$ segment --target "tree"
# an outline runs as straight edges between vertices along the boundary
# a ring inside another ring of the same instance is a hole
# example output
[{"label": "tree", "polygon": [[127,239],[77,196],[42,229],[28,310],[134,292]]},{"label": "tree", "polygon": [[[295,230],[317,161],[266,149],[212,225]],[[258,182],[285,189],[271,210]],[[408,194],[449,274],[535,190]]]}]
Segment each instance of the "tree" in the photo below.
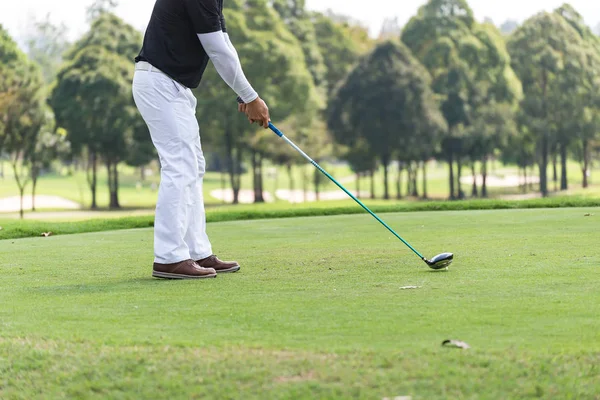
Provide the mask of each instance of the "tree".
[{"label": "tree", "polygon": [[96,208],[97,160],[101,156],[106,164],[109,178],[110,208],[118,208],[118,178],[116,166],[126,153],[124,132],[129,128],[134,117],[131,109],[130,88],[130,65],[117,55],[101,47],[91,46],[81,51],[72,62],[59,72],[58,83],[53,92],[51,102],[61,126],[65,127],[69,133],[69,138],[75,149],[80,151],[84,146],[89,153],[91,172],[89,181],[92,192],[92,208]]},{"label": "tree", "polygon": [[[361,195],[360,180],[362,175],[368,175],[377,168],[377,158],[370,149],[367,141],[363,138],[359,138],[353,146],[343,148],[340,152],[340,157],[348,162],[349,166],[356,175],[356,197],[360,199]],[[401,197],[398,187],[397,195],[399,200]],[[370,194],[374,197],[374,193]]]},{"label": "tree", "polygon": [[501,148],[501,159],[504,164],[516,164],[519,168],[523,170],[523,182],[522,189],[525,194],[528,188],[528,177],[527,172],[530,167],[533,168],[536,164],[536,140],[535,136],[528,128],[526,123],[527,117],[520,109],[515,117],[516,129],[516,134],[508,136],[507,140]]},{"label": "tree", "polygon": [[25,41],[25,51],[31,60],[37,63],[41,68],[44,78],[45,84],[50,84],[55,78],[63,59],[63,55],[69,46],[67,38],[67,28],[64,24],[58,25],[52,24],[49,13],[43,20],[34,20]]},{"label": "tree", "polygon": [[306,62],[316,88],[327,89],[327,67],[325,64],[324,57],[318,44],[316,29],[311,20],[310,14],[306,9],[305,0],[272,0],[273,6],[278,13],[289,30],[298,40],[301,46]]},{"label": "tree", "polygon": [[60,126],[66,127],[74,150],[78,153],[87,153],[88,161],[88,181],[92,194],[92,208],[96,208],[97,164],[100,159],[104,162],[108,173],[109,208],[120,208],[118,193],[119,185],[118,164],[126,158],[128,145],[137,136],[135,132],[143,122],[135,109],[131,93],[131,82],[133,75],[130,60],[137,54],[141,41],[140,33],[111,13],[102,13],[93,23],[89,32],[71,47],[66,56],[69,61],[59,72],[56,85],[50,99]]},{"label": "tree", "polygon": [[23,67],[27,62],[25,56],[19,49],[6,30],[0,24],[0,78],[0,109],[0,151],[2,151],[7,138],[6,127],[9,121],[11,105],[15,104],[19,89],[23,76]]},{"label": "tree", "polygon": [[127,153],[124,160],[126,164],[133,167],[137,167],[141,169],[141,176],[142,182],[145,178],[145,167],[157,157],[157,153],[146,125],[143,120],[138,119],[127,136],[126,137],[126,143]]},{"label": "tree", "polygon": [[49,168],[52,162],[57,159],[65,157],[70,154],[71,146],[67,139],[67,132],[62,128],[56,128],[53,113],[47,108],[45,111],[45,118],[39,134],[36,141],[35,146],[28,156],[28,160],[30,164],[30,171],[32,186],[32,211],[35,211],[36,195],[37,181],[43,169]]},{"label": "tree", "polygon": [[[304,149],[310,153],[313,158],[319,162],[322,157],[330,154],[331,141],[325,126],[320,120],[326,105],[328,93],[327,68],[324,56],[318,42],[316,28],[313,22],[312,14],[306,10],[305,0],[273,0],[274,7],[282,17],[283,21],[301,44],[307,66],[311,74],[314,86],[317,90],[315,96],[307,102],[304,113],[294,113],[286,123],[287,130]],[[268,151],[266,155],[272,159],[277,159],[281,155],[280,146],[267,146]],[[322,178],[317,170],[313,177],[313,182],[317,199],[319,198],[319,190]],[[308,177],[303,172],[303,186],[306,192]],[[291,157],[289,161],[295,160],[304,163],[303,158]],[[269,136],[267,143],[273,143]],[[261,193],[258,187],[256,193]]]},{"label": "tree", "polygon": [[92,4],[86,9],[88,22],[92,22],[98,19],[100,16],[108,14],[113,13],[118,5],[118,0],[94,0]]},{"label": "tree", "polygon": [[540,172],[540,189],[543,196],[548,196],[547,173],[550,148],[557,135],[557,129],[561,129],[562,121],[558,126],[555,117],[564,115],[564,106],[572,97],[573,92],[578,87],[570,84],[564,85],[565,81],[573,79],[568,70],[577,70],[575,64],[584,65],[581,49],[581,38],[567,20],[557,13],[540,13],[526,21],[509,39],[508,46],[512,59],[512,65],[523,83],[524,97],[521,106],[527,129],[536,137],[537,161]]},{"label": "tree", "polygon": [[506,149],[509,143],[516,143],[513,137],[517,136],[517,129],[515,111],[512,105],[504,103],[498,104],[493,103],[479,108],[478,112],[471,125],[467,128],[466,143],[471,160],[471,164],[473,180],[472,196],[475,197],[479,195],[476,180],[477,175],[475,167],[475,161],[482,160],[482,178],[481,197],[488,197],[487,182],[487,161],[496,149]]},{"label": "tree", "polygon": [[35,146],[42,127],[44,123],[44,98],[42,89],[42,78],[40,70],[28,61],[24,61],[20,83],[16,97],[8,108],[8,115],[5,126],[6,139],[4,148],[11,156],[11,164],[20,195],[20,217],[23,218],[24,209],[23,204],[24,192],[31,179],[31,158],[35,151]]},{"label": "tree", "polygon": [[[332,144],[332,138],[327,128],[326,123],[322,120],[318,120],[311,124],[310,130],[305,130],[299,129],[299,142],[302,148],[309,153],[311,157],[318,163],[322,164],[326,158],[331,156],[333,151]],[[311,165],[308,165],[309,170],[312,171],[312,182],[315,190],[316,200],[320,200],[320,190],[322,183],[326,180],[320,171]],[[301,118],[297,118],[296,122],[296,126],[299,126],[301,122]]]},{"label": "tree", "polygon": [[[450,198],[464,197],[460,183],[463,157],[469,156],[469,147],[468,136],[474,132],[470,127],[480,115],[485,115],[482,110],[496,103],[516,104],[521,94],[521,87],[510,65],[510,59],[501,35],[492,24],[480,24],[475,21],[472,11],[465,0],[431,0],[420,8],[417,15],[410,20],[402,33],[402,40],[429,71],[433,79],[432,88],[441,99],[441,110],[447,122],[448,130],[442,141],[442,149],[450,168],[449,182],[450,186]],[[455,182],[453,164],[457,162],[457,191],[455,191]]]},{"label": "tree", "polygon": [[20,214],[23,219],[23,199],[25,189],[30,180],[29,171],[30,164],[29,157],[35,149],[35,144],[44,120],[44,95],[42,90],[42,78],[39,68],[28,60],[26,56],[18,49],[15,43],[0,25],[0,76],[4,79],[0,80],[0,150],[5,151],[10,154],[11,164],[20,195]]},{"label": "tree", "polygon": [[559,150],[561,158],[561,190],[568,190],[567,169],[568,148],[573,146],[575,156],[581,162],[583,177],[583,186],[587,187],[587,178],[590,161],[589,145],[600,132],[600,120],[598,116],[600,112],[600,37],[595,35],[577,11],[569,5],[566,4],[554,11],[564,18],[575,30],[582,42],[577,47],[571,43],[571,49],[576,52],[575,57],[569,57],[565,66],[565,71],[558,77],[560,82],[558,86],[559,91],[555,96],[565,104],[559,110],[560,114],[555,114],[557,129]]},{"label": "tree", "polygon": [[[418,138],[447,129],[430,87],[430,78],[428,72],[412,55],[409,49],[402,44],[394,41],[386,41],[376,47],[374,51],[363,58],[349,75],[336,94],[329,107],[328,125],[338,142],[351,148],[360,143],[363,138],[373,153],[377,155],[384,169],[384,199],[390,199],[388,169],[394,153],[407,151],[415,146]],[[420,145],[425,146],[424,140]]]},{"label": "tree", "polygon": [[328,95],[331,95],[335,88],[346,76],[358,60],[360,56],[372,49],[373,42],[369,39],[368,34],[365,29],[357,25],[353,25],[348,22],[334,21],[335,15],[326,15],[318,13],[312,13],[310,18],[316,32],[316,40],[323,56],[327,71],[326,78]]},{"label": "tree", "polygon": [[[39,65],[43,75],[44,83],[48,85],[53,82],[55,78],[63,59],[63,55],[69,46],[67,39],[67,29],[64,24],[54,25],[50,20],[49,14],[42,20],[34,20],[25,42],[25,50],[31,60]],[[32,151],[27,155],[30,166],[30,171],[32,187],[32,211],[35,211],[36,193],[38,178],[42,170],[49,167],[51,162],[58,157],[65,156],[70,150],[70,144],[66,138],[66,131],[55,126],[54,113],[47,108],[44,112],[43,124]]]},{"label": "tree", "polygon": [[[225,2],[225,13],[229,32],[239,54],[244,70],[250,81],[269,105],[272,116],[282,121],[286,119],[293,113],[307,116],[306,125],[313,123],[310,119],[314,114],[311,109],[317,108],[320,100],[311,75],[307,67],[302,48],[295,36],[286,28],[278,14],[268,6],[267,0]],[[234,203],[237,203],[240,188],[241,166],[246,155],[255,161],[253,175],[255,179],[255,192],[262,193],[260,186],[262,163],[267,150],[259,145],[264,142],[255,139],[255,135],[263,133],[241,116],[233,117],[236,106],[234,94],[217,75],[215,70],[210,67],[198,90],[202,95],[198,97],[198,112],[203,136],[209,143],[222,146],[227,157],[230,180],[233,191]],[[270,141],[275,139],[270,135]]]},{"label": "tree", "polygon": [[473,195],[477,195],[475,161],[480,161],[482,180],[481,197],[487,197],[487,162],[496,149],[503,148],[511,136],[516,135],[516,124],[515,119],[519,103],[522,98],[522,85],[510,65],[510,57],[503,38],[497,28],[492,23],[474,26],[473,33],[477,41],[462,47],[463,58],[472,66],[470,81],[474,82],[469,94],[470,117],[466,126],[466,153],[471,160],[474,180]]},{"label": "tree", "polygon": [[[470,44],[471,29],[476,25],[472,11],[464,0],[431,0],[420,8],[417,15],[409,21],[402,33],[401,39],[412,51],[419,60],[426,66],[433,78],[433,90],[443,98],[441,108],[449,129],[442,141],[442,148],[450,168],[449,182],[450,186],[450,198],[461,198],[463,194],[460,185],[460,160],[463,150],[464,126],[468,124],[469,112],[469,89],[470,83],[467,79],[470,66],[460,58],[460,47],[463,42]],[[455,193],[454,163],[458,157],[458,193]]]}]

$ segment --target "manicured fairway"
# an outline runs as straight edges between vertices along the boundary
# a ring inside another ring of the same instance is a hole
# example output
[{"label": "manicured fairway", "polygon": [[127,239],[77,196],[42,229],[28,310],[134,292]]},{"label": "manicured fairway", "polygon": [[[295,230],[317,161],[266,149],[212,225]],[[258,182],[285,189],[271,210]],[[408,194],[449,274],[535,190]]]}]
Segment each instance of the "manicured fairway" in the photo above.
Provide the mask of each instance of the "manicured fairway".
[{"label": "manicured fairway", "polygon": [[[415,399],[600,399],[600,208],[442,212],[385,214],[384,218],[427,257],[447,250],[457,253],[449,272],[431,272],[410,252],[367,215],[359,215],[213,223],[208,226],[215,252],[224,258],[235,258],[243,264],[242,272],[203,282],[158,281],[150,278],[152,230],[146,229],[0,241],[0,399],[66,398],[183,399],[193,398],[280,399],[349,398],[378,399],[408,395]],[[461,339],[473,346],[469,351],[441,347],[444,339]],[[414,290],[400,290],[405,286],[419,286]]]}]

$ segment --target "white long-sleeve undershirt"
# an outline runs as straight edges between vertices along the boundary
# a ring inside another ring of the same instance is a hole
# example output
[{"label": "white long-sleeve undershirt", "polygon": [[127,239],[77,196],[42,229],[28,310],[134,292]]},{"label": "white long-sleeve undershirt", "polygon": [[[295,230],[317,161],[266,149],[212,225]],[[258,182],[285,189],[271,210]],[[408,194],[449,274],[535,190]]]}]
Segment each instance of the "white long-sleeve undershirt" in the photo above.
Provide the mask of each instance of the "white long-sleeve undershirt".
[{"label": "white long-sleeve undershirt", "polygon": [[254,90],[244,74],[238,54],[230,40],[228,34],[221,31],[204,34],[198,34],[198,37],[207,54],[221,77],[227,84],[245,103],[249,103],[258,98],[258,93]]}]

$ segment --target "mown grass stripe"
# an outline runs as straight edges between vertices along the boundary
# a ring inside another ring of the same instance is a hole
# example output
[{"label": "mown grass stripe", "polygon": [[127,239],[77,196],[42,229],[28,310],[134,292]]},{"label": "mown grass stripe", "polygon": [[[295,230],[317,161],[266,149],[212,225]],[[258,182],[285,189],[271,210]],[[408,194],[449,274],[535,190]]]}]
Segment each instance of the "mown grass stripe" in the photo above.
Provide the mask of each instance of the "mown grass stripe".
[{"label": "mown grass stripe", "polygon": [[[571,207],[600,207],[600,198],[572,197],[554,197],[548,198],[514,201],[506,200],[431,201],[392,203],[385,205],[378,204],[371,207],[374,212],[379,213],[406,212],[486,210],[505,209],[562,208]],[[59,235],[127,229],[147,228],[153,226],[154,216],[146,216],[106,219],[95,219],[83,221],[69,222],[36,221],[28,220],[23,221],[7,220],[1,222],[0,240],[40,236],[44,232],[50,232],[54,235]],[[311,207],[291,205],[287,208],[269,209],[265,207],[249,208],[245,206],[238,208],[234,206],[211,209],[207,209],[207,223],[243,220],[286,218],[321,216],[346,215],[364,213],[364,210],[356,205],[326,207],[320,206]]]}]

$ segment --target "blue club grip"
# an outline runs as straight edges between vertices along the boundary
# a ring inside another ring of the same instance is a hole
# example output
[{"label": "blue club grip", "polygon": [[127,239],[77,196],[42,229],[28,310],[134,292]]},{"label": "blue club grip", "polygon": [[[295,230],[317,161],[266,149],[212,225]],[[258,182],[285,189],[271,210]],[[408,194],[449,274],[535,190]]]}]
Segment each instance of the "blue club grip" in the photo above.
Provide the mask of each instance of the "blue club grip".
[{"label": "blue club grip", "polygon": [[269,123],[269,127],[275,134],[281,138],[282,136],[283,138],[283,133],[276,127],[270,122]]}]

